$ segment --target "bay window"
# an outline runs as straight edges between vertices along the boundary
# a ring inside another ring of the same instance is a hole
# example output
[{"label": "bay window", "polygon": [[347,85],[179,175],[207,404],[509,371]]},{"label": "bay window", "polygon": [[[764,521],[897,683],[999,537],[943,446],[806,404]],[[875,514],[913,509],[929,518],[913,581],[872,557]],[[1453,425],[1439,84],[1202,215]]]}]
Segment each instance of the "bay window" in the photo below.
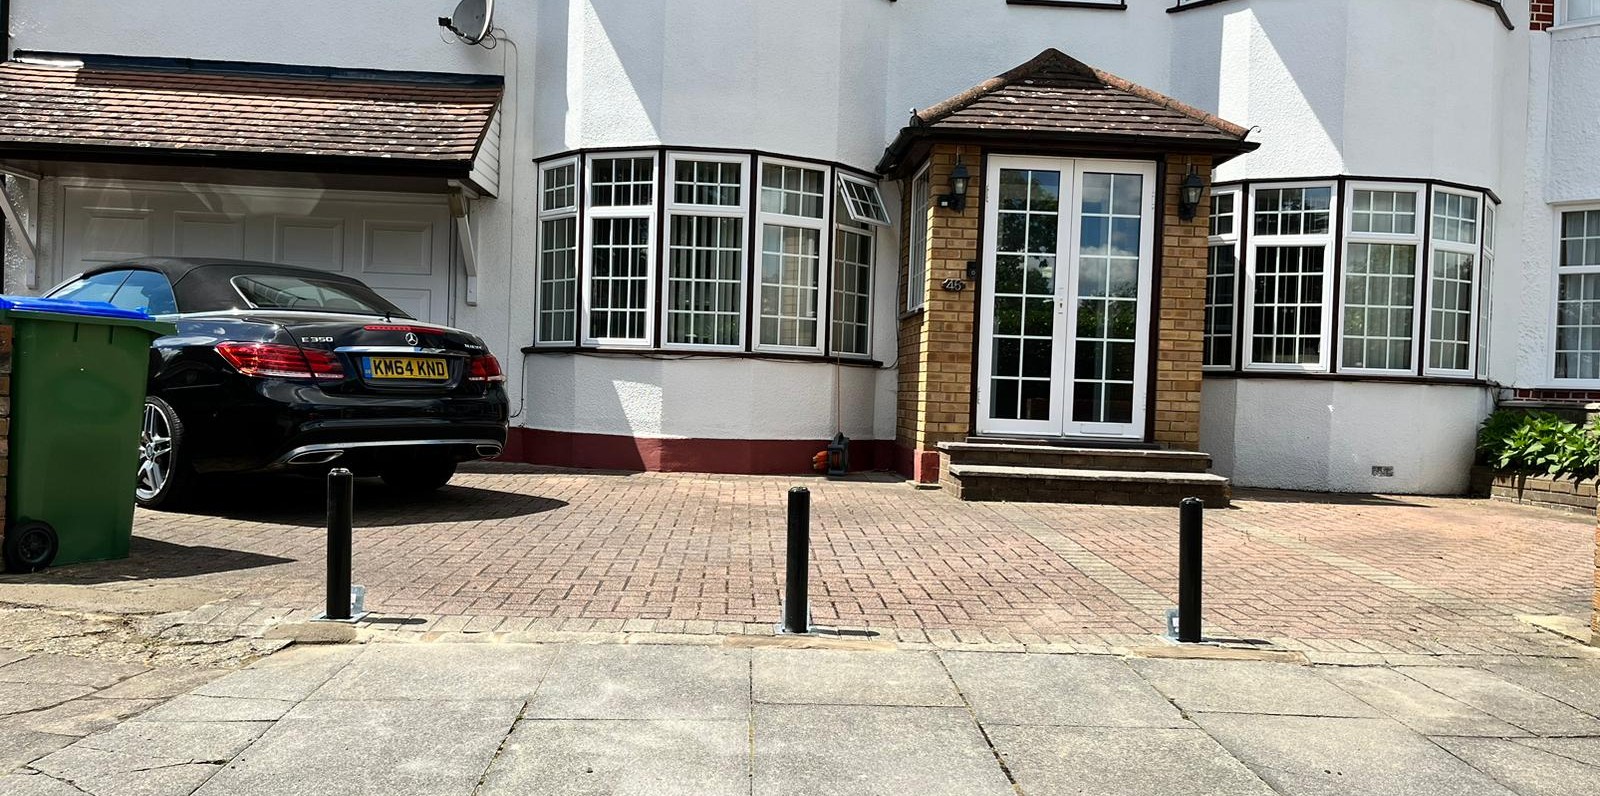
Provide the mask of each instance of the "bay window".
[{"label": "bay window", "polygon": [[819,328],[819,299],[825,292],[824,249],[828,171],[793,162],[761,159],[760,200],[757,216],[760,265],[757,349],[821,354],[821,336]]},{"label": "bay window", "polygon": [[599,345],[649,346],[654,300],[656,159],[654,153],[590,155],[586,170],[588,186],[588,239],[583,261],[588,278],[585,293],[584,343]]},{"label": "bay window", "polygon": [[1555,336],[1555,379],[1600,380],[1600,208],[1562,211],[1560,215]]},{"label": "bay window", "polygon": [[1326,370],[1328,362],[1326,345],[1330,294],[1327,284],[1331,255],[1334,202],[1332,185],[1295,184],[1252,188],[1250,242],[1248,257],[1245,326],[1246,369],[1307,371]]},{"label": "bay window", "polygon": [[1234,357],[1235,303],[1239,230],[1239,191],[1217,189],[1211,196],[1204,316],[1203,365],[1209,368],[1232,368]]},{"label": "bay window", "polygon": [[1421,288],[1417,272],[1422,238],[1421,185],[1355,184],[1349,189],[1341,300],[1343,315],[1339,362],[1341,370],[1404,373],[1414,372],[1416,314]]},{"label": "bay window", "polygon": [[669,171],[672,186],[667,200],[667,244],[664,311],[666,318],[665,345],[672,347],[741,350],[744,342],[743,329],[746,237],[745,224],[748,191],[746,177],[747,157],[698,155],[671,156]]},{"label": "bay window", "polygon": [[1430,253],[1429,281],[1427,287],[1427,344],[1426,373],[1436,375],[1474,375],[1473,352],[1477,332],[1473,317],[1477,301],[1477,262],[1480,251],[1480,200],[1477,196],[1436,189],[1434,193]]},{"label": "bay window", "polygon": [[576,158],[544,165],[540,171],[538,196],[539,236],[536,305],[536,343],[573,345],[576,341],[578,294],[578,166]]},{"label": "bay window", "polygon": [[836,221],[832,282],[830,346],[832,354],[866,357],[870,352],[871,289],[875,243],[874,228],[888,225],[888,215],[877,185],[841,174],[839,180],[838,207],[843,209]]}]

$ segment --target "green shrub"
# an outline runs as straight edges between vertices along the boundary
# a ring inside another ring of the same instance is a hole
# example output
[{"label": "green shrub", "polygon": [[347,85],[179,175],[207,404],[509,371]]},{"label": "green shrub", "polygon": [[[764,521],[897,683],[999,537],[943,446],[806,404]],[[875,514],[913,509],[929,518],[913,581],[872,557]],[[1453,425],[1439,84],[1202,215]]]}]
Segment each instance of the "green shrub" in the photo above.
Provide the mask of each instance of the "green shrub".
[{"label": "green shrub", "polygon": [[1537,473],[1578,478],[1594,477],[1600,469],[1600,429],[1592,424],[1580,426],[1549,412],[1509,410],[1499,410],[1489,415],[1480,428],[1477,442],[1478,462],[1501,472]]}]

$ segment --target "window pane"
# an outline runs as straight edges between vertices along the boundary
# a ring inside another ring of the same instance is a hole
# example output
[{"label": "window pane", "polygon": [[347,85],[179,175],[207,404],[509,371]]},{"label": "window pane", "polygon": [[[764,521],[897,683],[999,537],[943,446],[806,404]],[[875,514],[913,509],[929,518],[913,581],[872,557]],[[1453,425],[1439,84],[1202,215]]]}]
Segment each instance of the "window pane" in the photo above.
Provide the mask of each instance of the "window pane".
[{"label": "window pane", "polygon": [[540,342],[575,342],[577,295],[577,218],[570,217],[542,222],[540,229],[540,247],[538,273],[538,322],[537,337]]},{"label": "window pane", "polygon": [[544,182],[541,203],[542,210],[547,211],[571,209],[576,206],[576,166],[572,163],[543,170]]},{"label": "window pane", "polygon": [[1214,236],[1231,235],[1235,230],[1235,205],[1237,193],[1214,193],[1211,198],[1210,235]]},{"label": "window pane", "polygon": [[[1072,420],[1079,422],[1127,423],[1132,421],[1139,282],[1143,188],[1142,174],[1084,173],[1083,178],[1084,194],[1080,208],[1081,224],[1077,281],[1077,364],[1073,383]],[[1037,226],[1049,230],[1049,248],[1042,250],[1054,254],[1055,213],[1033,215],[1046,222]],[[1035,235],[1030,224],[1030,250]]]},{"label": "window pane", "polygon": [[593,219],[591,251],[589,337],[641,342],[647,339],[647,309],[650,298],[648,220],[643,218]]},{"label": "window pane", "polygon": [[1478,204],[1480,200],[1476,197],[1444,192],[1437,192],[1434,199],[1433,222],[1433,240],[1471,244],[1478,244],[1477,230]]},{"label": "window pane", "polygon": [[1471,361],[1471,326],[1476,303],[1473,289],[1475,262],[1475,255],[1449,251],[1435,251],[1429,287],[1429,307],[1430,319],[1428,368],[1442,370],[1469,370]]},{"label": "window pane", "polygon": [[820,230],[768,224],[763,227],[760,308],[760,342],[765,345],[814,348],[818,341],[816,330],[820,257]]},{"label": "window pane", "polygon": [[1233,362],[1233,339],[1236,256],[1233,244],[1213,245],[1209,250],[1206,286],[1204,328],[1204,364],[1208,366],[1231,366]]},{"label": "window pane", "polygon": [[842,207],[846,215],[853,221],[864,224],[887,225],[889,220],[877,185],[840,177]]},{"label": "window pane", "polygon": [[1600,210],[1566,212],[1562,213],[1560,260],[1560,265],[1564,267],[1589,266],[1600,266]]},{"label": "window pane", "polygon": [[1352,213],[1352,233],[1416,234],[1416,193],[1411,191],[1354,190],[1353,194]]},{"label": "window pane", "polygon": [[1259,235],[1325,234],[1330,230],[1332,187],[1260,189],[1256,193],[1254,232]]},{"label": "window pane", "polygon": [[1348,248],[1345,272],[1343,367],[1405,371],[1412,370],[1412,314],[1414,310],[1417,247],[1408,245],[1351,243]]},{"label": "window pane", "polygon": [[1322,246],[1300,247],[1263,246],[1256,250],[1256,272],[1252,287],[1254,303],[1250,346],[1252,362],[1276,364],[1317,364],[1320,358],[1322,338],[1321,334],[1326,251]]},{"label": "window pane", "polygon": [[171,286],[166,276],[160,273],[149,271],[133,271],[116,292],[110,303],[123,309],[140,310],[152,315],[174,314],[178,312],[175,297]]},{"label": "window pane", "polygon": [[831,316],[832,320],[832,348],[837,353],[865,355],[870,353],[869,328],[873,249],[873,235],[869,232],[841,229],[837,235],[832,290]]},{"label": "window pane", "polygon": [[906,284],[907,310],[919,309],[925,305],[927,284],[926,263],[928,251],[928,225],[929,203],[931,192],[927,172],[913,180],[910,213],[910,233],[908,237],[908,270]]},{"label": "window pane", "polygon": [[673,202],[680,204],[719,206],[739,206],[741,202],[742,164],[712,161],[677,160],[675,164],[673,176]]},{"label": "window pane", "polygon": [[824,217],[823,171],[779,164],[768,163],[763,165],[762,175],[761,208],[763,212],[819,219]]},{"label": "window pane", "polygon": [[1567,0],[1567,10],[1566,21],[1576,21],[1600,18],[1600,0]]},{"label": "window pane", "polygon": [[671,217],[667,267],[666,304],[667,342],[672,344],[734,346],[741,344],[742,278],[744,271],[744,220],[740,217],[680,216]]},{"label": "window pane", "polygon": [[653,202],[655,181],[654,161],[647,157],[629,157],[625,158],[603,158],[594,160],[591,164],[593,173],[591,179],[591,204],[597,207],[630,206],[650,206]]},{"label": "window pane", "polygon": [[1600,379],[1600,274],[1564,274],[1560,276],[1558,286],[1556,360],[1555,377],[1563,379]]}]

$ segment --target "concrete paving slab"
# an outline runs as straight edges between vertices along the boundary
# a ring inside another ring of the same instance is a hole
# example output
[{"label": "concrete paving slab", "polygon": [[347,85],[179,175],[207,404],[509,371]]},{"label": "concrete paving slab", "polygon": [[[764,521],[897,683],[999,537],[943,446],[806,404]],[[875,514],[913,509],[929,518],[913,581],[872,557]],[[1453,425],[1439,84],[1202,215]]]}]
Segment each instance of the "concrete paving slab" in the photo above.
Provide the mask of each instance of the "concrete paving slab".
[{"label": "concrete paving slab", "polygon": [[0,648],[0,667],[21,660],[29,655],[15,650]]},{"label": "concrete paving slab", "polygon": [[306,698],[323,685],[338,671],[355,659],[364,650],[354,647],[307,647],[288,649],[257,662],[246,668],[201,686],[194,693],[213,696],[298,700]]},{"label": "concrete paving slab", "polygon": [[1568,738],[1537,738],[1517,739],[1520,744],[1539,749],[1589,765],[1600,768],[1600,737],[1570,737]]},{"label": "concrete paving slab", "polygon": [[83,791],[69,784],[36,772],[8,774],[0,773],[0,792],[9,796],[84,796]]},{"label": "concrete paving slab", "polygon": [[1435,743],[1523,796],[1592,796],[1600,791],[1600,768],[1542,749],[1526,745],[1519,739],[1469,738],[1435,738]]},{"label": "concrete paving slab", "polygon": [[1129,665],[1157,690],[1173,700],[1186,712],[1218,712],[1363,717],[1376,717],[1381,715],[1372,707],[1319,677],[1310,667],[1278,663],[1189,660],[1132,660]]},{"label": "concrete paving slab", "polygon": [[73,685],[41,684],[14,682],[0,682],[0,716],[40,710],[88,695],[94,690],[91,686]]},{"label": "concrete paving slab", "polygon": [[565,648],[525,713],[528,718],[570,718],[735,720],[748,717],[750,697],[750,651],[694,646],[594,646],[574,645]]},{"label": "concrete paving slab", "polygon": [[314,700],[525,700],[533,696],[559,649],[553,646],[529,645],[421,644],[372,644],[310,696]]},{"label": "concrete paving slab", "polygon": [[226,669],[191,667],[161,667],[132,677],[104,690],[95,693],[95,697],[121,699],[167,699],[187,693],[228,673]]},{"label": "concrete paving slab", "polygon": [[150,699],[114,699],[80,698],[44,710],[14,716],[12,720],[17,721],[37,731],[69,736],[81,737],[113,727],[122,721],[142,713],[160,704],[160,700]]},{"label": "concrete paving slab", "polygon": [[941,653],[942,660],[982,724],[1023,724],[1124,727],[1190,727],[1174,707],[1121,660],[1107,656],[1043,655],[991,653]]},{"label": "concrete paving slab", "polygon": [[[73,737],[40,732],[11,720],[0,720],[0,782],[7,781],[3,775],[69,745],[77,739]],[[10,796],[11,792],[0,786],[0,793]]]},{"label": "concrete paving slab", "polygon": [[826,650],[758,649],[752,653],[753,693],[755,701],[767,703],[932,706],[963,706],[961,697],[937,656],[929,652],[861,652]]},{"label": "concrete paving slab", "polygon": [[1284,796],[1422,796],[1515,796],[1511,791],[1447,753],[1422,736],[1390,719],[1203,713],[1194,720],[1233,755]]},{"label": "concrete paving slab", "polygon": [[1016,796],[968,712],[957,708],[855,706],[757,705],[754,710],[753,795],[758,796],[878,796],[882,794],[916,794],[920,796]]},{"label": "concrete paving slab", "polygon": [[1554,699],[1511,682],[1492,672],[1467,667],[1419,667],[1404,669],[1405,674],[1444,694],[1537,735],[1600,735],[1600,720]]},{"label": "concrete paving slab", "polygon": [[1458,700],[1453,699],[1417,681],[1391,669],[1372,667],[1322,667],[1315,670],[1320,676],[1392,718],[1425,735],[1504,737],[1527,735],[1524,731]]},{"label": "concrete paving slab", "polygon": [[1586,659],[1523,659],[1517,661],[1492,664],[1487,667],[1507,681],[1550,697],[1591,715],[1600,717],[1600,662]]},{"label": "concrete paving slab", "polygon": [[1200,729],[1015,726],[994,725],[987,728],[988,736],[1023,793],[1040,794],[1070,793],[1085,796],[1176,796],[1226,794],[1233,796],[1272,796],[1273,790]]},{"label": "concrete paving slab", "polygon": [[41,684],[83,685],[99,688],[109,687],[125,679],[146,672],[150,668],[141,665],[54,654],[38,654],[0,667],[0,682],[15,682]]},{"label": "concrete paving slab", "polygon": [[73,745],[77,748],[90,748],[103,751],[180,760],[229,760],[243,750],[268,730],[271,725],[265,722],[149,722],[134,719],[108,731],[85,738]]},{"label": "concrete paving slab", "polygon": [[146,755],[107,751],[74,745],[35,762],[32,766],[43,774],[71,783],[83,793],[111,796],[188,796],[222,768],[220,761],[194,761],[178,758],[159,758]]},{"label": "concrete paving slab", "polygon": [[196,796],[341,796],[348,793],[366,796],[469,796],[510,730],[522,703],[518,701],[322,701],[304,701],[198,791]]},{"label": "concrete paving slab", "polygon": [[750,786],[749,769],[750,730],[748,720],[726,721],[525,720],[518,723],[476,794],[480,796],[592,796],[748,796]]},{"label": "concrete paving slab", "polygon": [[223,697],[194,694],[187,694],[173,699],[142,716],[140,720],[152,722],[194,722],[201,721],[224,722],[245,722],[274,721],[284,716],[296,703],[282,700]]}]

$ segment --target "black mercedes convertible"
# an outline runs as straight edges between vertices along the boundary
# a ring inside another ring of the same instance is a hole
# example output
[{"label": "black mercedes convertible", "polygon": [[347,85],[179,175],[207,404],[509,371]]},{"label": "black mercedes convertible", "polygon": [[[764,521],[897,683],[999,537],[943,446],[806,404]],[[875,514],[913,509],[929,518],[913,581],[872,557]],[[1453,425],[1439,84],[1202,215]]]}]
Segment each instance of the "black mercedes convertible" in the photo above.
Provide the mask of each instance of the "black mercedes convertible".
[{"label": "black mercedes convertible", "polygon": [[449,482],[459,462],[498,456],[507,440],[508,404],[501,367],[482,339],[466,332],[415,320],[356,279],[319,270],[254,262],[187,258],[147,258],[96,267],[52,290],[50,298],[108,302],[175,322],[177,332],[153,341],[136,492],[137,503],[148,508],[173,507],[189,493],[197,476],[222,472],[319,471],[339,465],[407,491],[434,490]]}]

